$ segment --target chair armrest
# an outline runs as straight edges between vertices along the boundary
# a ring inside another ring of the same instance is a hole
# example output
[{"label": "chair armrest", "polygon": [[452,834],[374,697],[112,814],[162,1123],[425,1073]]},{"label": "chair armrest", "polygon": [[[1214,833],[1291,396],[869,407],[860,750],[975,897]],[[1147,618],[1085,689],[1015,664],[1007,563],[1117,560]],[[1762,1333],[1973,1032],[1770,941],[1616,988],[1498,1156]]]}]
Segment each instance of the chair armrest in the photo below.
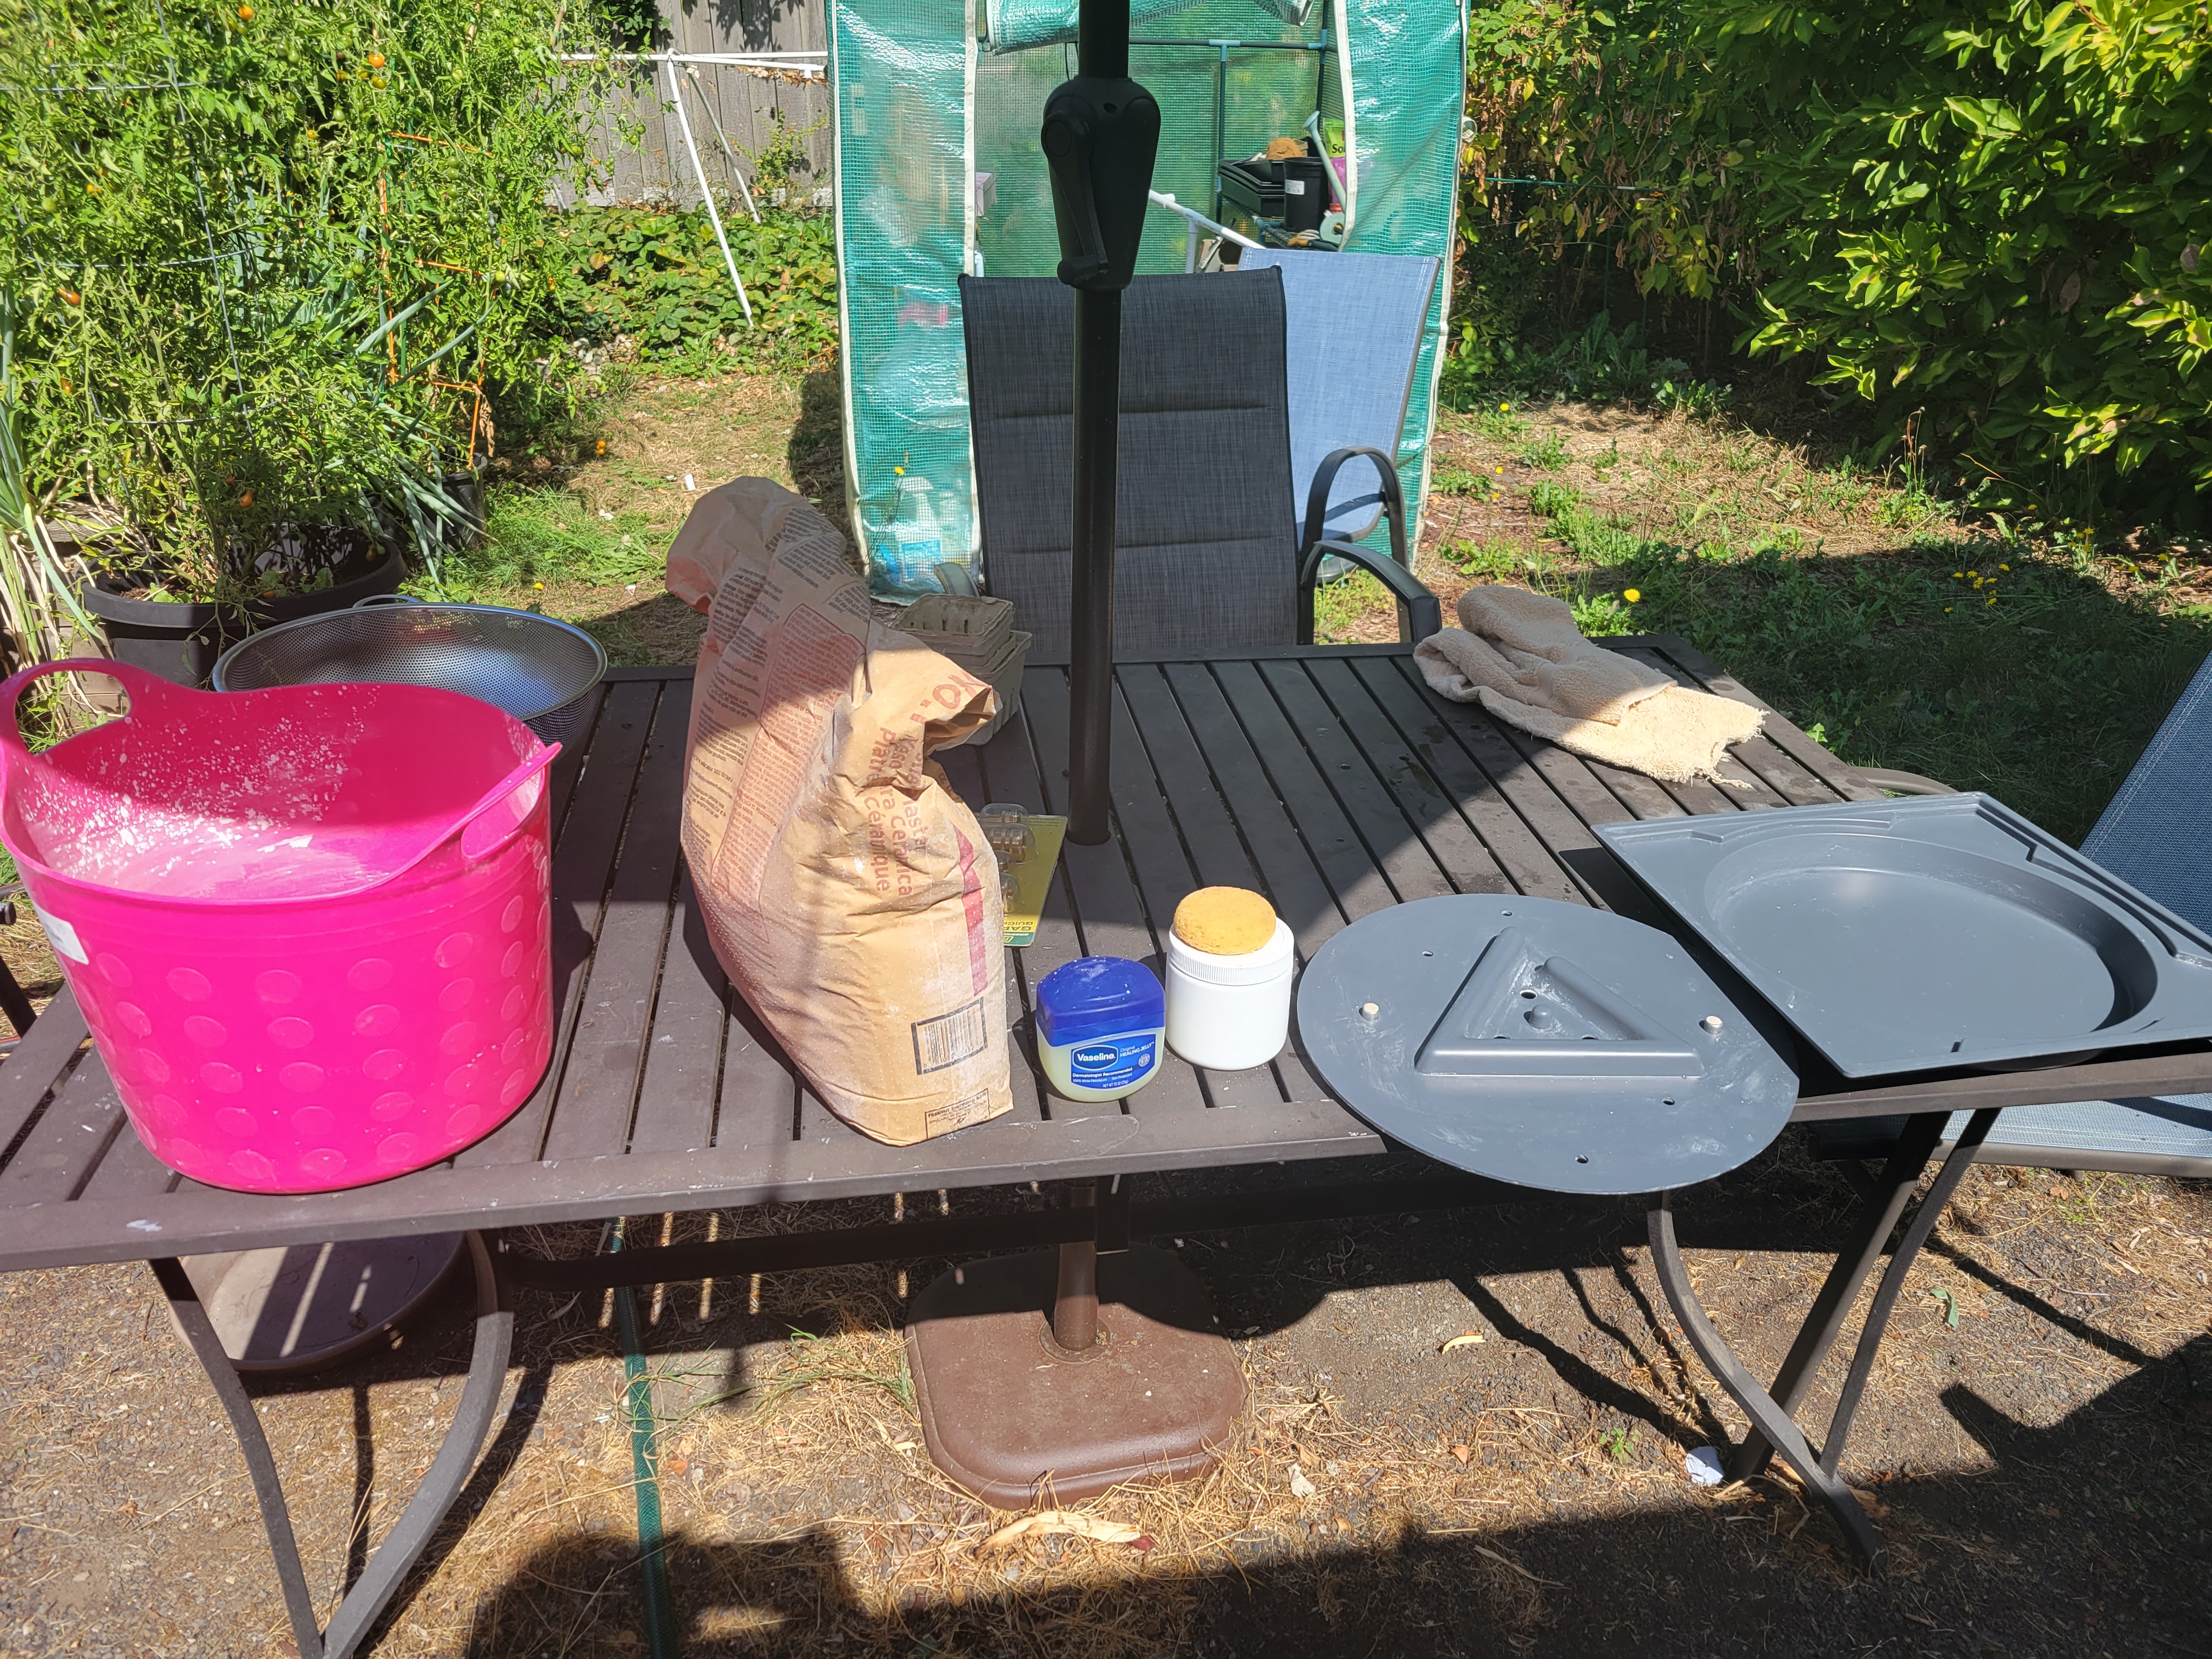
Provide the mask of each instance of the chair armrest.
[{"label": "chair armrest", "polygon": [[1380,450],[1368,447],[1346,447],[1334,451],[1321,462],[1310,489],[1297,565],[1302,573],[1308,568],[1310,552],[1323,539],[1328,499],[1337,474],[1346,461],[1363,457],[1372,462],[1379,478],[1378,495],[1389,523],[1392,555],[1401,566],[1411,571],[1402,491],[1394,462]]},{"label": "chair armrest", "polygon": [[1441,605],[1433,592],[1401,562],[1353,543],[1323,541],[1312,544],[1303,559],[1299,578],[1299,645],[1312,645],[1315,629],[1315,594],[1322,560],[1329,555],[1342,558],[1374,574],[1390,590],[1396,601],[1401,640],[1415,644],[1442,630]]},{"label": "chair armrest", "polygon": [[1936,795],[1958,793],[1949,786],[1920,775],[1891,769],[1856,767],[1852,770],[1869,782],[1892,793],[1909,795]]}]

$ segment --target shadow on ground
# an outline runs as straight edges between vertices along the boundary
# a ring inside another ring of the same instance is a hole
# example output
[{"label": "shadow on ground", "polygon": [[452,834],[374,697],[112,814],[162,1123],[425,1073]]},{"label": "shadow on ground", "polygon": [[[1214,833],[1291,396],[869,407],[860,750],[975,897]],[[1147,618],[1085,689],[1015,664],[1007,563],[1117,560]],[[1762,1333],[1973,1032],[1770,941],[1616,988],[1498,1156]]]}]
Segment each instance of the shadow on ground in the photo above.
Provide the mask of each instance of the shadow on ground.
[{"label": "shadow on ground", "polygon": [[822,504],[833,520],[842,521],[844,477],[842,394],[838,371],[832,368],[807,373],[801,384],[799,415],[789,438],[787,463],[798,492]]},{"label": "shadow on ground", "polygon": [[[1324,1545],[1260,1559],[1224,1541],[1218,1565],[1190,1576],[1122,1571],[1059,1576],[1042,1557],[1013,1558],[1004,1591],[959,1602],[912,1593],[890,1617],[866,1612],[828,1534],[812,1530],[757,1542],[708,1542],[678,1533],[666,1545],[680,1651],[687,1655],[1173,1652],[1200,1656],[1741,1654],[2119,1655],[2201,1652],[2212,1595],[2202,1570],[2207,1538],[2203,1445],[2212,1413],[2188,1378],[2212,1364],[2210,1336],[2111,1389],[2050,1430],[2018,1425],[1961,1384],[1942,1396],[1948,1412],[1997,1464],[1989,1475],[1899,1480],[1881,1489],[1893,1551],[1888,1571],[1869,1579],[1794,1540],[1804,1511],[1779,1488],[1773,1501],[1708,1509],[1677,1504],[1633,1515],[1442,1537],[1409,1525],[1383,1548]],[[611,1620],[644,1628],[636,1546],[569,1535],[538,1552],[477,1610],[471,1659],[561,1652]],[[2147,1437],[2169,1449],[2147,1482],[2123,1490],[2101,1478],[2107,1463],[2138,1468]],[[886,1522],[868,1540],[878,1556],[898,1551],[900,1527]]]}]

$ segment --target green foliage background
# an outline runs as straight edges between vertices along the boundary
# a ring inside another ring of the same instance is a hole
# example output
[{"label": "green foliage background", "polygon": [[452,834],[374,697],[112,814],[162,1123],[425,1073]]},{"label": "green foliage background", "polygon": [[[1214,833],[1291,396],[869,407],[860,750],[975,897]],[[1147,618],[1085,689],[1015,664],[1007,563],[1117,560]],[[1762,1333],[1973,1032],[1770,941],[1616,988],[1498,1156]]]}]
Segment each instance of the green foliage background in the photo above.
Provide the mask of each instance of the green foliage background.
[{"label": "green foliage background", "polygon": [[1499,352],[1495,281],[1479,267],[1596,241],[1645,292],[1723,302],[1739,318],[1743,348],[1808,360],[1820,381],[1850,389],[1891,436],[1936,449],[1996,508],[2051,517],[2084,507],[2116,480],[2138,505],[2190,520],[2212,477],[2212,6],[2197,0],[1911,0],[1885,6],[1743,0],[1660,0],[1603,8],[1579,0],[1503,0],[1477,8],[1471,24],[1464,229],[1478,264],[1473,307],[1462,312],[1462,353]]},{"label": "green foliage background", "polygon": [[439,474],[484,454],[486,410],[463,385],[528,393],[557,379],[542,346],[561,271],[547,191],[590,176],[586,109],[598,67],[558,61],[564,46],[591,46],[586,9],[568,33],[535,0],[36,0],[0,1],[0,285],[14,297],[28,471],[51,493],[91,498],[137,526],[140,553],[190,592],[231,599],[310,573],[266,569],[266,550],[288,525],[344,525],[436,554],[447,507]]},{"label": "green foliage background", "polygon": [[754,313],[749,326],[704,210],[658,210],[630,207],[580,208],[566,214],[558,232],[562,252],[555,301],[558,325],[574,338],[592,341],[630,340],[643,362],[696,362],[714,356],[754,368],[795,368],[818,363],[836,349],[838,307],[833,222],[829,213],[765,210],[760,223],[724,205],[724,229]]}]

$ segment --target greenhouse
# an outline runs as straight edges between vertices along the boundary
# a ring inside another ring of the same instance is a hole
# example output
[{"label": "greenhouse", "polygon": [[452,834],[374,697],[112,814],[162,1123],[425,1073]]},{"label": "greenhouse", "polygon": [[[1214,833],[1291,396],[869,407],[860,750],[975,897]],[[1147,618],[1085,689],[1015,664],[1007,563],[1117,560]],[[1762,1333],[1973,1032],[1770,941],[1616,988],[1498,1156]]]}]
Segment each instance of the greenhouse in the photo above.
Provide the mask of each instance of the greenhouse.
[{"label": "greenhouse", "polygon": [[[1037,118],[1049,92],[1074,72],[1073,0],[1022,0],[990,9],[928,0],[847,0],[830,16],[848,509],[878,597],[902,600],[936,588],[938,562],[973,562],[979,547],[957,284],[961,275],[1050,276],[1060,258]],[[1328,5],[1214,0],[1176,7],[1137,0],[1130,72],[1158,98],[1164,120],[1139,271],[1161,273],[1192,269],[1237,203],[1222,198],[1220,164],[1259,155],[1287,137],[1326,150],[1341,195],[1337,212],[1297,245],[1443,258],[1446,272],[1454,234],[1466,25],[1458,0],[1331,0]],[[1423,495],[1449,291],[1448,274],[1433,293],[1396,459],[1414,514]],[[1234,342],[1191,341],[1192,373]],[[1292,349],[1327,352],[1326,331]]]}]

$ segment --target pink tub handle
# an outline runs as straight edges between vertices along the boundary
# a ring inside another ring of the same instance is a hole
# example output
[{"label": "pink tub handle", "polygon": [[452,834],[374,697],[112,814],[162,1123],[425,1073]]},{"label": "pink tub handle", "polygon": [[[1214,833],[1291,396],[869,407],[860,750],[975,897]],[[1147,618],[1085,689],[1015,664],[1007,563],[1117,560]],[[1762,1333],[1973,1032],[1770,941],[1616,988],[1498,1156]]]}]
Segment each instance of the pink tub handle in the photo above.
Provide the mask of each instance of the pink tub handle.
[{"label": "pink tub handle", "polygon": [[535,807],[545,786],[544,772],[561,750],[560,744],[543,746],[489,792],[467,814],[459,834],[463,855],[473,863],[491,856],[520,830]]},{"label": "pink tub handle", "polygon": [[[536,805],[544,770],[562,750],[558,743],[540,747],[459,815],[453,827],[423,847],[415,856],[362,887],[325,896],[351,898],[391,884],[459,837],[464,856],[474,864],[494,854],[520,830]],[[501,807],[511,809],[501,817]]]},{"label": "pink tub handle", "polygon": [[150,714],[167,699],[198,695],[137,666],[103,658],[61,659],[36,665],[21,670],[0,684],[0,700],[4,700],[4,714],[0,714],[0,774],[7,763],[31,757],[20,730],[17,713],[22,691],[40,678],[71,672],[97,673],[122,684],[131,704],[125,719],[134,719],[143,706]]}]

